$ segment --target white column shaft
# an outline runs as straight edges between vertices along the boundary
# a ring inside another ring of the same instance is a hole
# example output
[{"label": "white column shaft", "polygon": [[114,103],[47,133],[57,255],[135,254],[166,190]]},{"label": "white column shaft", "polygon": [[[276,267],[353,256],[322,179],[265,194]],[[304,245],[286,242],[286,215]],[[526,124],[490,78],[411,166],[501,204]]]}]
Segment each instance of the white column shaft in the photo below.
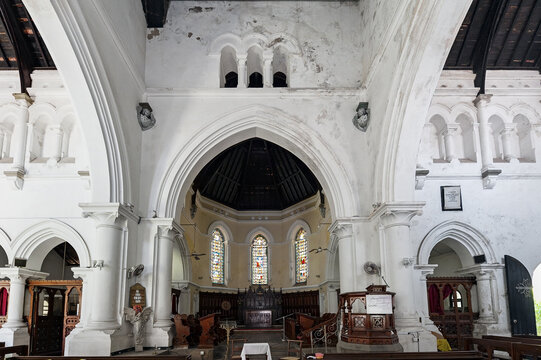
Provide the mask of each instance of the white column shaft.
[{"label": "white column shaft", "polygon": [[62,138],[63,132],[60,126],[52,126],[47,129],[45,136],[46,140],[44,143],[43,156],[59,161],[61,157],[62,147]]},{"label": "white column shaft", "polygon": [[248,84],[247,81],[247,59],[244,57],[239,57],[238,59],[237,57],[238,73],[238,83],[237,87],[240,88],[246,88]]},{"label": "white column shaft", "polygon": [[93,328],[107,329],[117,327],[118,323],[117,317],[118,313],[118,289],[120,284],[119,280],[121,269],[121,248],[123,233],[123,228],[116,224],[98,224],[96,228],[96,235],[95,260],[103,260],[104,266],[100,269],[96,269],[93,275],[93,281],[95,285],[95,290],[99,289],[99,296],[92,297],[91,326]]},{"label": "white column shaft", "polygon": [[160,275],[156,277],[156,296],[155,313],[156,321],[154,325],[156,327],[170,327],[172,324],[170,320],[171,314],[171,291],[172,269],[172,257],[174,237],[175,233],[171,230],[158,231],[159,234],[156,240],[157,242],[158,262],[156,265],[156,271]]},{"label": "white column shaft", "polygon": [[2,326],[5,328],[19,328],[26,327],[26,323],[22,319],[23,315],[24,303],[24,294],[26,282],[26,278],[19,279],[15,278],[10,280],[10,288],[8,300],[7,322]]},{"label": "white column shaft", "polygon": [[19,116],[15,122],[13,132],[11,143],[13,158],[13,168],[17,170],[24,170],[25,156],[25,152],[27,140],[27,129],[28,111],[20,111]]},{"label": "white column shaft", "polygon": [[516,136],[514,128],[506,128],[501,132],[502,138],[502,144],[504,159],[507,161],[512,161],[518,157],[515,151],[515,143],[514,141]]},{"label": "white column shaft", "polygon": [[477,274],[476,278],[479,307],[479,320],[493,320],[493,313],[492,298],[490,280],[490,274],[486,273]]},{"label": "white column shaft", "polygon": [[273,78],[272,69],[272,58],[268,59],[264,59],[264,69],[263,73],[264,87],[268,88],[272,87]]},{"label": "white column shaft", "polygon": [[0,158],[1,160],[4,156],[3,149],[4,144],[5,134],[4,132],[0,130]]},{"label": "white column shaft", "polygon": [[490,132],[488,120],[488,116],[486,112],[486,107],[490,100],[491,95],[479,95],[474,102],[477,109],[478,120],[479,124],[479,131],[481,150],[482,164],[483,168],[491,167],[493,164],[493,157],[492,150],[490,144]]},{"label": "white column shaft", "polygon": [[458,158],[457,157],[455,141],[456,136],[455,135],[457,131],[457,127],[448,126],[448,127],[444,132],[443,134],[444,138],[444,142],[446,154],[446,160],[451,161],[452,161]]}]

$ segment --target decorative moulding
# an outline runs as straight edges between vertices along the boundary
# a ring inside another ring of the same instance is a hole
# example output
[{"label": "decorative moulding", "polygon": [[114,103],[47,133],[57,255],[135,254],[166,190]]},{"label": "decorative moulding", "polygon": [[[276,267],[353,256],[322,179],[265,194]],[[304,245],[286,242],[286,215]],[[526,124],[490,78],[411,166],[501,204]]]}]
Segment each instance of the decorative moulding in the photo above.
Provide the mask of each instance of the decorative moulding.
[{"label": "decorative moulding", "polygon": [[495,169],[489,168],[491,169],[483,169],[482,172],[483,188],[486,189],[493,189],[496,185],[496,181],[499,175],[501,174],[502,170],[500,169]]},{"label": "decorative moulding", "polygon": [[417,190],[421,190],[423,189],[426,178],[430,171],[427,169],[422,168],[418,168],[416,169],[415,178],[415,189]]}]

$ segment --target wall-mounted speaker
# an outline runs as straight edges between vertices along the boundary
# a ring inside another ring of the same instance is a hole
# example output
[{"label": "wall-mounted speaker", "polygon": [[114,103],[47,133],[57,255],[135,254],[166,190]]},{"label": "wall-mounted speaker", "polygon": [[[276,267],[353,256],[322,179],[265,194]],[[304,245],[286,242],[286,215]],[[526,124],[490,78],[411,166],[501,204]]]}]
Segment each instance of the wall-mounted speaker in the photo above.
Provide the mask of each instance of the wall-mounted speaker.
[{"label": "wall-mounted speaker", "polygon": [[16,258],[15,258],[14,262],[14,266],[17,267],[26,267],[27,260],[26,259]]}]

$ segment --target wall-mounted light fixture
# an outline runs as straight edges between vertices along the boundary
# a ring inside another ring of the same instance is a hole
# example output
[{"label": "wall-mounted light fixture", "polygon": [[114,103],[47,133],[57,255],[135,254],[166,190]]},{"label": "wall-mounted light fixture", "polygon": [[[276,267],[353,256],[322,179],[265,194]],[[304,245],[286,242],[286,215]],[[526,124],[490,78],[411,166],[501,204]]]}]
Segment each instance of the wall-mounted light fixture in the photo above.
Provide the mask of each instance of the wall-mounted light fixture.
[{"label": "wall-mounted light fixture", "polygon": [[94,260],[93,263],[92,267],[95,268],[99,268],[101,270],[103,268],[104,264],[104,260]]}]

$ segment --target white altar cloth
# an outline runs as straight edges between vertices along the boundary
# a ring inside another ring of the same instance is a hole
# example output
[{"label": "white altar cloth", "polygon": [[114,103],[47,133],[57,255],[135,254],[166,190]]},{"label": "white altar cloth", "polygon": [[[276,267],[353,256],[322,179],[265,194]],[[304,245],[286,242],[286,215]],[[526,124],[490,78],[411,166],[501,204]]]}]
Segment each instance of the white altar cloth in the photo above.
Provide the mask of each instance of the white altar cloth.
[{"label": "white altar cloth", "polygon": [[242,360],[246,360],[246,355],[266,354],[267,358],[267,360],[272,360],[271,352],[270,351],[270,347],[268,343],[245,343],[242,350],[241,355]]}]

